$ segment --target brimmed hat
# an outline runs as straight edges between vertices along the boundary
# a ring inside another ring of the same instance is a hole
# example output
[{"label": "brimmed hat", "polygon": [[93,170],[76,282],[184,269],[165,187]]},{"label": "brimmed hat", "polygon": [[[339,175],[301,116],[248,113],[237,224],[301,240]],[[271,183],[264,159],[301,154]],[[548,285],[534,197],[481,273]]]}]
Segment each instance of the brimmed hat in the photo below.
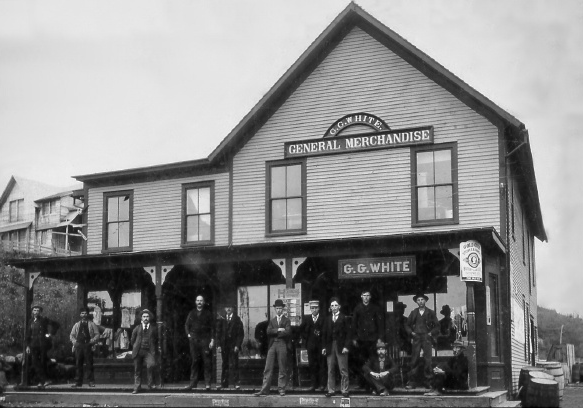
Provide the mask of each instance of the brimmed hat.
[{"label": "brimmed hat", "polygon": [[387,349],[386,348],[386,344],[383,342],[379,342],[376,344],[376,348],[377,350],[381,348]]},{"label": "brimmed hat", "polygon": [[313,300],[309,301],[309,303],[310,307],[315,306],[319,307],[319,300]]},{"label": "brimmed hat", "polygon": [[143,309],[140,314],[140,318],[144,313],[147,313],[152,320],[154,318],[154,314],[150,311],[147,309]]},{"label": "brimmed hat", "polygon": [[397,302],[395,305],[395,309],[398,310],[405,310],[403,309],[407,308],[407,304],[406,306],[403,302]]},{"label": "brimmed hat", "polygon": [[413,301],[416,302],[419,297],[423,297],[427,302],[429,299],[424,293],[420,292],[419,292],[414,296],[413,297]]},{"label": "brimmed hat", "polygon": [[36,308],[38,308],[41,312],[43,311],[43,307],[39,305],[35,305],[31,307],[31,311],[32,310]]},{"label": "brimmed hat", "polygon": [[452,347],[457,347],[466,348],[466,346],[463,342],[459,341],[455,341],[452,343]]},{"label": "brimmed hat", "polygon": [[285,305],[282,299],[276,299],[274,305],[272,306],[277,307],[285,307]]},{"label": "brimmed hat", "polygon": [[449,306],[450,305],[444,305],[439,313],[445,316],[446,315],[451,315],[451,310]]},{"label": "brimmed hat", "polygon": [[87,307],[80,307],[79,309],[79,313],[85,312],[89,314],[89,308]]}]

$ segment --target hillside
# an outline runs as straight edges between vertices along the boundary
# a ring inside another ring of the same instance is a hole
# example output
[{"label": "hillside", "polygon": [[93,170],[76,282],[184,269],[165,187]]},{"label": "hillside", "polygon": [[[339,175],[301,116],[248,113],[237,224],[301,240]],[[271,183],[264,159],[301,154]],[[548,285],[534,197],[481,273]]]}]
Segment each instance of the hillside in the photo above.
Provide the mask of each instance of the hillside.
[{"label": "hillside", "polygon": [[563,325],[562,344],[573,344],[575,348],[575,356],[579,358],[583,357],[583,319],[577,315],[567,315],[559,313],[553,309],[549,309],[539,306],[538,309],[538,326],[539,348],[539,358],[546,359],[547,354],[552,344],[559,344],[561,329]]}]

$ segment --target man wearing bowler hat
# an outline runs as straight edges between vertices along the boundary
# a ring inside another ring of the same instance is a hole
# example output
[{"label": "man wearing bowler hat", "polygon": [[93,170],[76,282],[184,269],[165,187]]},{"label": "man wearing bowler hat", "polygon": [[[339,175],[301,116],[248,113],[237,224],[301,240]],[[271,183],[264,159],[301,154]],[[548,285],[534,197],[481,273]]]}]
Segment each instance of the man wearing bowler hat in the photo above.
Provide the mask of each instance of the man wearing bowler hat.
[{"label": "man wearing bowler hat", "polygon": [[279,371],[278,384],[278,391],[280,396],[285,396],[285,389],[287,382],[287,368],[288,348],[291,335],[291,323],[289,318],[283,314],[284,307],[284,303],[281,299],[277,299],[274,304],[276,316],[270,320],[267,329],[267,334],[269,343],[262,386],[259,392],[253,395],[258,396],[269,395],[273,372],[276,358],[277,358]]},{"label": "man wearing bowler hat", "polygon": [[322,334],[324,322],[324,316],[320,313],[319,300],[312,300],[309,302],[311,314],[304,316],[301,324],[299,328],[303,347],[307,349],[308,361],[311,383],[309,392],[313,392],[318,388],[323,392],[326,384],[326,360],[322,353]]},{"label": "man wearing bowler hat", "polygon": [[[416,388],[420,384],[427,388],[431,388],[432,372],[431,359],[432,349],[432,336],[437,334],[439,330],[439,323],[434,311],[426,307],[428,297],[422,293],[418,293],[412,298],[419,306],[411,312],[407,320],[406,330],[412,339],[412,347],[411,366],[406,387],[408,389]],[[423,350],[423,357],[419,356]]]},{"label": "man wearing bowler hat", "polygon": [[142,380],[142,371],[143,363],[146,362],[148,387],[151,391],[155,388],[153,376],[154,368],[156,364],[156,354],[158,350],[158,333],[156,325],[151,322],[153,315],[148,309],[144,309],[141,314],[141,322],[134,329],[131,336],[132,352],[132,356],[134,363],[134,388],[132,393],[136,394],[140,391]]}]

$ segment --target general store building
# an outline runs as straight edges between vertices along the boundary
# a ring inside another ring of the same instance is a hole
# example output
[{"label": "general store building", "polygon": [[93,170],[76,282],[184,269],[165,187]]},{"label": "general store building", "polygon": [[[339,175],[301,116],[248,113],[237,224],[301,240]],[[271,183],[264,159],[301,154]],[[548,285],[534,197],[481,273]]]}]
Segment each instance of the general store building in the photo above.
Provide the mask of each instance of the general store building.
[{"label": "general store building", "polygon": [[[343,310],[348,316],[360,301],[360,290],[368,289],[385,314],[385,338],[399,354],[395,325],[396,302],[406,304],[406,316],[414,307],[411,297],[420,290],[430,297],[428,305],[438,313],[448,304],[462,339],[475,347],[474,383],[516,392],[520,368],[536,361],[537,293],[534,240],[546,241],[526,126],[352,2],[324,31],[206,159],[78,176],[74,177],[84,184],[86,211],[82,233],[87,237],[82,256],[14,262],[29,273],[78,282],[80,290],[79,303],[99,303],[109,310],[101,323],[116,332],[132,324],[135,311],[145,307],[156,312],[157,321],[164,326],[163,353],[167,381],[188,380],[188,344],[182,327],[197,294],[204,294],[213,313],[221,313],[225,304],[234,302],[245,324],[246,338],[241,358],[262,368],[261,352],[254,341],[254,327],[272,313],[273,299],[286,298],[290,317],[297,323],[310,299],[319,299],[324,306],[332,296],[339,296]],[[478,281],[460,281],[461,244],[476,240],[481,249],[481,271]],[[448,350],[435,350],[436,356],[447,355]]]}]

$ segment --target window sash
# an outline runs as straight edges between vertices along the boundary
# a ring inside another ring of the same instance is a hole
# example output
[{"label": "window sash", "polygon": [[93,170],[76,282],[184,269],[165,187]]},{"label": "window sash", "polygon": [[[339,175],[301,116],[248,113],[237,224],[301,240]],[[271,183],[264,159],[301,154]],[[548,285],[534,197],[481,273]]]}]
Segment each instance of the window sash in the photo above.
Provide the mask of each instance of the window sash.
[{"label": "window sash", "polygon": [[214,184],[209,182],[186,185],[183,186],[183,215],[182,226],[183,224],[182,240],[183,244],[192,244],[211,243],[214,239],[214,230],[213,226],[214,212]]},{"label": "window sash", "polygon": [[268,211],[268,233],[280,233],[302,231],[305,229],[305,183],[304,179],[305,175],[305,169],[304,162],[288,162],[281,164],[274,164],[268,165],[269,186]]},{"label": "window sash", "polygon": [[106,193],[104,196],[105,207],[104,226],[104,250],[115,250],[130,249],[132,245],[132,228],[133,192],[120,192],[118,193]]}]

